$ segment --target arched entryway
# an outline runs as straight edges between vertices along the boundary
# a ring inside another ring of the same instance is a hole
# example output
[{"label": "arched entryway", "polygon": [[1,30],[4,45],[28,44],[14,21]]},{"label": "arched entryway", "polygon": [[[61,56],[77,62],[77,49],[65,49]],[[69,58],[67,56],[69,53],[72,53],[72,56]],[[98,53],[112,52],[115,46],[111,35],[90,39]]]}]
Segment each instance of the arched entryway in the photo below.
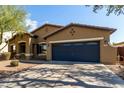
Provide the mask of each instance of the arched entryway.
[{"label": "arched entryway", "polygon": [[19,45],[19,53],[26,53],[26,43],[24,42],[20,42]]}]

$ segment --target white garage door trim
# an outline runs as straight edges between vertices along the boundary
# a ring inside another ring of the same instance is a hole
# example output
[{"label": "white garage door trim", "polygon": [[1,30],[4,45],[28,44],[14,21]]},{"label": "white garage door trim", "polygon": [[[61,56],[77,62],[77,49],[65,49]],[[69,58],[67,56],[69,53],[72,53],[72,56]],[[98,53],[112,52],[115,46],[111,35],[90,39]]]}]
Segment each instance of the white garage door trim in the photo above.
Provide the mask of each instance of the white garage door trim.
[{"label": "white garage door trim", "polygon": [[103,40],[105,38],[103,37],[98,37],[96,38],[92,38],[80,39],[69,40],[65,40],[53,41],[48,42],[50,43],[60,43],[71,42],[84,41],[94,41]]}]

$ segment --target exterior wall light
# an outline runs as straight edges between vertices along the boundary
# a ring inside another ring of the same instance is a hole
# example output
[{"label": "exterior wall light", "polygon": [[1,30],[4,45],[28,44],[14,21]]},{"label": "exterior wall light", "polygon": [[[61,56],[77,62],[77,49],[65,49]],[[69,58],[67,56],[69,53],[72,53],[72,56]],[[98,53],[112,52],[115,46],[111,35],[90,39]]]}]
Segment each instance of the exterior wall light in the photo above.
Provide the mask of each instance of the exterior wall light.
[{"label": "exterior wall light", "polygon": [[109,45],[109,41],[108,40],[104,40],[104,46],[108,46]]}]

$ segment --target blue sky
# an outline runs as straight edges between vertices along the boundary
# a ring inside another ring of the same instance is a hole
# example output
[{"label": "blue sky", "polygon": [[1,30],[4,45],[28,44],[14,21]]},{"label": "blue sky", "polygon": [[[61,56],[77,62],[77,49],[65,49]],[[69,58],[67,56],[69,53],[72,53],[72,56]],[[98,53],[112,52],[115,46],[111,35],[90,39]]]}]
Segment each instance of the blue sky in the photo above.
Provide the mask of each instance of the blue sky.
[{"label": "blue sky", "polygon": [[117,30],[116,32],[111,35],[111,42],[119,42],[124,41],[124,15],[117,16],[113,14],[109,15],[111,16],[106,16],[106,11],[104,10],[102,10],[97,13],[95,13],[93,12],[91,7],[81,6],[58,6],[60,5],[56,6],[53,5],[49,6],[43,5],[39,6],[34,5],[30,6],[25,6],[26,11],[30,14],[30,18],[33,22],[34,20],[35,28],[38,27],[47,22],[50,23],[58,24],[62,25],[66,25],[72,22],[75,23],[80,23],[94,25],[109,27],[116,28]]}]

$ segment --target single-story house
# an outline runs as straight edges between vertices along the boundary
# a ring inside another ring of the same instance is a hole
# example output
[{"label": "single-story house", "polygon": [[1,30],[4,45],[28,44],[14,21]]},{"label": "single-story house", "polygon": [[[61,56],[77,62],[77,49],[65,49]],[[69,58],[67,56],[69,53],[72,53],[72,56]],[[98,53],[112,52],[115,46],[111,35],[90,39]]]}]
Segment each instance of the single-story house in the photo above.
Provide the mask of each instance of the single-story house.
[{"label": "single-story house", "polygon": [[120,63],[124,64],[124,42],[120,42],[118,43],[114,43],[113,46],[117,48],[117,51],[118,59],[120,62]]},{"label": "single-story house", "polygon": [[35,30],[30,33],[25,33],[23,36],[19,37],[18,34],[17,34],[9,40],[9,51],[11,52],[15,51],[16,55],[21,55],[22,53],[25,54],[26,58],[28,59],[32,59],[32,58],[36,59],[40,58],[44,55],[46,58],[46,60],[64,61],[75,62],[91,62],[96,63],[111,64],[115,64],[117,59],[117,48],[113,47],[109,44],[111,34],[117,30],[113,28],[104,27],[89,25],[83,24],[71,23],[65,26],[64,26],[52,24],[45,24]]}]

